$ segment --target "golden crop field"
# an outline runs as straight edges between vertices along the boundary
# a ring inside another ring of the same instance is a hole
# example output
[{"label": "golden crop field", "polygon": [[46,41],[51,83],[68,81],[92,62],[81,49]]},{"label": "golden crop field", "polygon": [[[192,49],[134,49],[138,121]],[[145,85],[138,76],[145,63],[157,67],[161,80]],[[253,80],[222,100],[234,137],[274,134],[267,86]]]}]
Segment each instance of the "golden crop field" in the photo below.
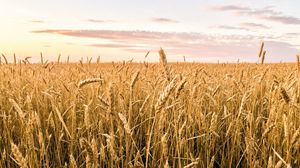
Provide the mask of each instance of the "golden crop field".
[{"label": "golden crop field", "polygon": [[161,57],[160,63],[135,63],[131,62],[109,63],[64,63],[60,62],[37,64],[31,64],[27,62],[11,64],[0,64],[0,167],[159,167],[179,167],[183,168],[196,167],[266,167],[270,168],[291,167],[298,167],[300,163],[300,89],[298,64],[287,63],[269,64],[213,64],[191,63],[167,63],[165,57]]}]

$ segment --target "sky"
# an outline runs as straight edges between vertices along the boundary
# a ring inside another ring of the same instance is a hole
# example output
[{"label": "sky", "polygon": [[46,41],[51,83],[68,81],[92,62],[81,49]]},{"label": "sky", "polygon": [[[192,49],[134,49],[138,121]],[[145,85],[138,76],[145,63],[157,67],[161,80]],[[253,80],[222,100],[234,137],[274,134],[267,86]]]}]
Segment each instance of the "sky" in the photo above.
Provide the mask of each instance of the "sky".
[{"label": "sky", "polygon": [[[261,42],[265,41],[266,62],[287,62],[295,61],[296,54],[300,54],[300,1],[290,0],[266,0],[262,1],[252,0],[239,1],[235,0],[184,0],[153,0],[149,1],[141,0],[58,0],[28,0],[24,1],[16,0],[0,0],[0,52],[6,55],[9,60],[13,60],[13,52],[20,58],[31,56],[33,61],[39,60],[41,51],[46,60],[56,60],[60,53],[62,60],[70,56],[71,61],[77,61],[91,56],[95,60],[99,55],[102,61],[127,61],[132,59],[137,62],[144,61],[158,61],[158,51],[161,47],[165,50],[168,60],[174,62],[183,61],[183,55],[190,62],[237,62],[258,62],[258,54]],[[144,57],[147,51],[151,51],[147,58]]]}]

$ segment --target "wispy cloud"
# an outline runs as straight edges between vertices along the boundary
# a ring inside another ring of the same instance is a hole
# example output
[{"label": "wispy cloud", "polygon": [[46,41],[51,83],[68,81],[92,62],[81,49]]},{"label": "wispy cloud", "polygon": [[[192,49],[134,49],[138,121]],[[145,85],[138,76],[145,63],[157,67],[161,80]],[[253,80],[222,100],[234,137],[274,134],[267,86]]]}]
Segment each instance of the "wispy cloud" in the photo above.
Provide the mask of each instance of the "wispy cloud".
[{"label": "wispy cloud", "polygon": [[225,5],[221,6],[215,6],[210,9],[212,9],[218,11],[226,11],[231,12],[233,13],[243,15],[241,14],[248,15],[252,15],[256,16],[265,15],[281,15],[282,13],[283,12],[279,12],[272,9],[273,8],[272,6],[268,6],[260,9],[254,9],[249,7],[233,5]]},{"label": "wispy cloud", "polygon": [[240,23],[238,26],[224,25],[211,26],[211,28],[214,28],[228,30],[235,30],[250,31],[261,29],[264,29],[271,28],[263,24],[251,23],[247,22],[245,23]]},{"label": "wispy cloud", "polygon": [[286,24],[300,24],[300,19],[296,17],[286,15],[281,12],[274,10],[272,6],[268,6],[260,9],[256,9],[243,6],[231,5],[226,5],[222,6],[216,6],[211,8],[211,9],[218,11],[230,12],[234,14],[242,15],[253,16],[260,19],[276,22]]},{"label": "wispy cloud", "polygon": [[242,58],[252,60],[256,60],[257,51],[262,40],[266,41],[266,42],[273,51],[268,52],[268,54],[272,54],[272,58],[278,61],[282,53],[288,53],[295,54],[297,51],[293,45],[283,42],[278,42],[280,41],[279,37],[273,36],[245,35],[232,35],[210,34],[201,33],[177,32],[164,32],[142,31],[127,31],[105,30],[58,30],[50,29],[48,30],[41,30],[33,31],[33,33],[43,33],[63,35],[84,38],[94,38],[107,40],[109,43],[90,44],[91,47],[112,48],[117,48],[129,52],[136,52],[143,53],[149,50],[155,50],[161,47],[165,48],[169,54],[183,54],[190,57],[199,57],[212,58],[216,57],[225,58]]},{"label": "wispy cloud", "polygon": [[89,46],[95,47],[108,48],[128,48],[137,47],[137,45],[129,45],[115,43],[115,44],[108,43],[110,44],[106,43],[108,44],[90,44]]},{"label": "wispy cloud", "polygon": [[[286,33],[282,36],[285,38],[290,39],[299,39],[300,35],[300,33]],[[299,47],[300,45],[296,46]]]},{"label": "wispy cloud", "polygon": [[107,20],[93,19],[85,19],[87,20],[83,20],[83,21],[95,23],[107,23],[110,22],[108,23],[112,22],[116,22],[113,20]]},{"label": "wispy cloud", "polygon": [[167,18],[153,17],[155,18],[151,18],[151,21],[161,23],[178,23],[179,21]]},{"label": "wispy cloud", "polygon": [[246,11],[252,10],[250,8],[241,6],[233,5],[226,5],[222,6],[215,6],[211,7],[211,9],[221,11],[230,11],[239,12],[243,11],[248,12]]},{"label": "wispy cloud", "polygon": [[288,33],[285,35],[294,36],[300,36],[300,33]]},{"label": "wispy cloud", "polygon": [[210,27],[220,29],[231,30],[250,30],[248,28],[236,26],[221,25],[216,25],[218,26],[212,26]]},{"label": "wispy cloud", "polygon": [[289,16],[279,16],[273,15],[275,16],[261,16],[260,18],[267,20],[278,22],[286,24],[300,24],[300,19],[295,17]]},{"label": "wispy cloud", "polygon": [[30,22],[35,23],[45,23],[45,21],[43,20],[30,20]]},{"label": "wispy cloud", "polygon": [[241,23],[240,26],[248,29],[265,29],[270,28],[270,27],[263,24],[254,23],[246,22],[245,23]]},{"label": "wispy cloud", "polygon": [[147,41],[151,41],[168,42],[168,40],[177,41],[181,41],[185,43],[197,43],[201,42],[205,43],[209,41],[212,42],[227,40],[238,42],[245,40],[255,40],[265,38],[277,38],[274,36],[266,36],[244,35],[225,35],[197,33],[187,32],[165,32],[143,31],[129,31],[107,30],[80,30],[58,29],[49,29],[45,30],[40,30],[32,31],[32,33],[44,33],[57,34],[77,37],[96,38],[113,40],[122,41],[134,41],[138,40],[141,42]]}]

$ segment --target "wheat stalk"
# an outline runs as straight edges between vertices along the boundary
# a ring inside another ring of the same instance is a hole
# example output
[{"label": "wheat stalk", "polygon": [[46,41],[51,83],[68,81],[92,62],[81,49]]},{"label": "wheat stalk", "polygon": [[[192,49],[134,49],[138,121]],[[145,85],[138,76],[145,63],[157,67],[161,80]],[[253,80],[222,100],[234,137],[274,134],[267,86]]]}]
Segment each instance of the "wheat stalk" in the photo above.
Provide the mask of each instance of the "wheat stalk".
[{"label": "wheat stalk", "polygon": [[163,49],[161,48],[159,51],[160,60],[160,64],[161,64],[164,70],[164,73],[168,81],[170,81],[170,70],[167,65],[167,60],[166,55]]},{"label": "wheat stalk", "polygon": [[299,75],[300,72],[300,60],[299,55],[296,55],[297,61],[297,69]]},{"label": "wheat stalk", "polygon": [[199,162],[197,161],[193,162],[191,162],[191,163],[183,167],[184,168],[198,167],[195,165],[198,165]]},{"label": "wheat stalk", "polygon": [[60,53],[57,59],[57,64],[61,64],[60,63],[61,54]]},{"label": "wheat stalk", "polygon": [[283,118],[282,116],[284,127],[284,137],[287,138],[288,138],[289,134],[289,124],[287,116],[284,114],[283,113]]},{"label": "wheat stalk", "polygon": [[97,166],[98,164],[98,154],[99,156],[98,151],[97,144],[95,139],[94,137],[91,141],[90,146],[92,150],[93,158],[93,162],[94,166]]},{"label": "wheat stalk", "polygon": [[274,167],[272,157],[273,156],[269,156],[267,168],[273,168]]},{"label": "wheat stalk", "polygon": [[180,93],[183,89],[185,84],[186,84],[187,80],[186,82],[186,78],[182,79],[182,80],[178,85],[175,92],[175,98],[177,99],[179,97]]},{"label": "wheat stalk", "polygon": [[273,124],[272,124],[269,126],[268,127],[263,133],[262,136],[263,139],[266,135],[267,136],[268,133],[272,131],[272,130],[275,126],[274,122]]},{"label": "wheat stalk", "polygon": [[86,139],[82,138],[81,140],[80,138],[80,141],[82,145],[85,149],[87,154],[86,155],[86,167],[93,167],[96,165],[92,165],[93,156],[93,152],[92,148]]},{"label": "wheat stalk", "polygon": [[87,129],[88,128],[90,127],[91,120],[90,122],[89,108],[89,105],[84,105],[84,123]]},{"label": "wheat stalk", "polygon": [[144,57],[145,60],[148,56],[150,52],[149,50]]},{"label": "wheat stalk", "polygon": [[252,92],[249,91],[245,92],[242,98],[239,110],[238,117],[243,113],[247,99],[250,97],[251,93]]},{"label": "wheat stalk", "polygon": [[295,145],[298,140],[299,140],[300,136],[300,128],[296,129],[298,130],[293,134],[291,141],[291,144],[292,146]]},{"label": "wheat stalk", "polygon": [[23,119],[25,118],[25,114],[20,107],[16,102],[14,99],[9,99],[10,103],[12,104],[14,108],[17,112],[22,120]]},{"label": "wheat stalk", "polygon": [[74,157],[71,153],[70,158],[70,167],[73,168],[77,168],[78,167],[75,159],[74,158]]},{"label": "wheat stalk", "polygon": [[281,95],[285,102],[288,103],[289,103],[290,99],[288,94],[284,88],[282,87],[281,86],[280,91]]},{"label": "wheat stalk", "polygon": [[40,60],[41,64],[44,64],[43,55],[41,51],[40,53]]},{"label": "wheat stalk", "polygon": [[148,100],[150,97],[150,95],[148,95],[143,102],[144,103],[140,106],[139,110],[139,114],[141,114],[144,110],[145,106],[148,101]]},{"label": "wheat stalk", "polygon": [[88,78],[90,79],[86,79],[79,82],[78,87],[79,88],[80,88],[86,85],[93,83],[101,82],[104,80],[100,78]]},{"label": "wheat stalk", "polygon": [[265,57],[266,53],[266,51],[264,51],[262,55],[261,62],[261,64],[264,64]]},{"label": "wheat stalk", "polygon": [[16,54],[15,53],[13,54],[14,58],[14,65],[18,65],[17,64]]},{"label": "wheat stalk", "polygon": [[166,66],[167,64],[167,60],[166,55],[163,49],[161,48],[160,47],[159,53],[160,59],[160,63],[161,65]]},{"label": "wheat stalk", "polygon": [[132,135],[132,133],[129,125],[126,118],[122,113],[118,113],[118,115],[123,124],[125,132],[130,135]]},{"label": "wheat stalk", "polygon": [[177,77],[173,78],[173,79],[165,89],[160,95],[160,96],[156,104],[155,105],[155,111],[158,112],[162,109],[168,98],[174,89],[175,87],[175,82]]},{"label": "wheat stalk", "polygon": [[96,63],[99,64],[100,62],[100,56],[98,56],[97,61]]},{"label": "wheat stalk", "polygon": [[283,163],[282,160],[279,160],[276,164],[274,168],[281,168]]},{"label": "wheat stalk", "polygon": [[262,42],[259,52],[258,57],[259,55],[259,59],[261,57],[263,52],[264,46],[264,42]]},{"label": "wheat stalk", "polygon": [[65,122],[64,121],[60,111],[59,110],[56,106],[55,107],[53,101],[52,103],[54,107],[54,110],[56,113],[59,119],[59,121],[60,121],[68,136],[71,137],[71,135]]},{"label": "wheat stalk", "polygon": [[113,160],[117,159],[117,155],[114,148],[114,137],[110,135],[108,136],[107,137],[106,141],[108,145],[108,149],[111,157]]},{"label": "wheat stalk", "polygon": [[135,73],[132,78],[130,85],[131,88],[133,88],[138,79],[138,77],[140,73],[139,71]]},{"label": "wheat stalk", "polygon": [[26,168],[28,167],[27,165],[27,161],[23,156],[21,152],[20,152],[18,147],[12,142],[11,141],[11,146],[12,154],[13,154],[16,161],[18,165],[22,168]]},{"label": "wheat stalk", "polygon": [[215,157],[216,156],[213,156],[210,161],[209,166],[208,164],[208,168],[213,168],[214,167]]},{"label": "wheat stalk", "polygon": [[4,54],[1,54],[4,59],[6,65],[7,63],[8,65],[8,61]]},{"label": "wheat stalk", "polygon": [[24,64],[28,64],[26,63],[30,64],[29,59],[30,59],[32,58],[28,56],[26,57],[25,57],[23,61],[24,61]]}]

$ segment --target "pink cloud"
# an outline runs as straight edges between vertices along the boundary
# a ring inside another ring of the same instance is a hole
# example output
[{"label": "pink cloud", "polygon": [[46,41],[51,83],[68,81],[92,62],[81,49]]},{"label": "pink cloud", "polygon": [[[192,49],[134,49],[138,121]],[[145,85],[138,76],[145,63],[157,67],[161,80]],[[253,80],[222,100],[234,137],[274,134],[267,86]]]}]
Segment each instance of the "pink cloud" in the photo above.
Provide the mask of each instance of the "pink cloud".
[{"label": "pink cloud", "polygon": [[192,58],[204,57],[207,58],[213,58],[217,57],[224,58],[242,58],[254,61],[257,60],[257,54],[260,43],[263,39],[266,43],[267,54],[271,56],[273,60],[281,61],[282,56],[294,55],[299,51],[291,44],[283,42],[279,42],[279,37],[273,36],[238,35],[227,35],[196,33],[180,32],[182,33],[174,32],[164,32],[142,31],[126,31],[104,30],[53,30],[41,30],[33,31],[33,33],[44,33],[86,38],[95,38],[108,40],[110,43],[91,44],[90,47],[113,48],[118,48],[128,52],[140,53],[142,54],[149,50],[156,50],[162,46],[169,54],[182,55]]},{"label": "pink cloud", "polygon": [[211,26],[211,28],[214,28],[228,30],[237,30],[250,31],[260,29],[262,29],[271,28],[263,24],[254,23],[250,23],[246,22],[248,23],[240,23],[240,25],[239,26],[223,25]]},{"label": "pink cloud", "polygon": [[247,7],[240,6],[234,5],[225,5],[223,6],[215,6],[210,9],[222,11],[250,11],[251,9]]},{"label": "pink cloud", "polygon": [[37,30],[32,33],[41,33],[56,34],[77,37],[94,38],[105,39],[120,43],[126,43],[128,46],[128,42],[149,43],[175,43],[196,44],[215,43],[223,41],[228,41],[238,43],[244,41],[251,41],[260,40],[264,38],[273,39],[278,38],[274,36],[265,36],[243,35],[231,35],[209,34],[199,33],[177,32],[165,32],[143,31],[127,31],[105,30],[62,30],[58,30],[50,29],[48,30]]},{"label": "pink cloud", "polygon": [[248,28],[244,27],[233,26],[223,25],[220,25],[216,26],[212,26],[212,28],[222,29],[231,30],[250,30]]},{"label": "pink cloud", "polygon": [[131,45],[121,44],[115,43],[117,44],[94,44],[88,45],[94,47],[109,48],[125,48],[138,47],[135,45]]},{"label": "pink cloud", "polygon": [[283,13],[273,10],[270,6],[262,8],[263,9],[254,9],[247,7],[243,6],[231,5],[225,5],[221,6],[216,6],[211,8],[212,10],[221,11],[225,11],[232,12],[237,14],[254,15],[279,15]]},{"label": "pink cloud", "polygon": [[113,20],[106,20],[92,19],[86,19],[88,20],[83,20],[85,21],[95,23],[101,23],[114,22]]},{"label": "pink cloud", "polygon": [[152,18],[151,21],[161,23],[178,23],[178,21],[172,19],[166,18],[160,18],[154,17],[156,18]]},{"label": "pink cloud", "polygon": [[289,38],[296,38],[300,37],[300,33],[286,33],[285,36]]},{"label": "pink cloud", "polygon": [[264,29],[271,28],[263,24],[253,23],[246,22],[244,23],[239,24],[241,25],[241,27],[252,29],[257,29],[255,28]]},{"label": "pink cloud", "polygon": [[286,24],[300,24],[300,19],[295,17],[289,16],[279,16],[273,15],[275,16],[261,16],[260,18],[267,20],[278,22]]},{"label": "pink cloud", "polygon": [[212,9],[216,11],[221,11],[230,12],[235,14],[244,15],[253,16],[260,19],[276,22],[286,24],[300,24],[300,19],[296,17],[290,16],[285,15],[281,12],[273,10],[272,7],[265,7],[261,9],[255,9],[247,7],[234,5],[226,5],[222,6],[216,6],[210,9]]}]

